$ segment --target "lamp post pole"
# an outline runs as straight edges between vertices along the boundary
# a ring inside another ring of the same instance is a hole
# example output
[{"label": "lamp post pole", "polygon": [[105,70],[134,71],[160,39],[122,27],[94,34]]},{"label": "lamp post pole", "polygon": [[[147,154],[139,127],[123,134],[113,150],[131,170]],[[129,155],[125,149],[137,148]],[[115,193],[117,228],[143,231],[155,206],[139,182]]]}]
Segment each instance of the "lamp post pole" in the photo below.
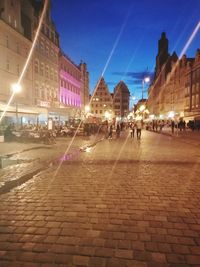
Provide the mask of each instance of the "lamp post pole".
[{"label": "lamp post pole", "polygon": [[19,123],[18,110],[18,102],[16,100],[16,127],[18,130]]},{"label": "lamp post pole", "polygon": [[142,81],[142,101],[143,99],[144,87],[144,78]]},{"label": "lamp post pole", "polygon": [[[18,83],[14,83],[16,84],[12,84],[11,89],[12,87],[13,94],[19,93],[21,90],[22,89],[20,84]],[[16,125],[18,129],[19,124],[18,117],[18,103],[16,99]]]},{"label": "lamp post pole", "polygon": [[148,77],[145,77],[142,81],[142,99],[143,101],[144,88],[144,84],[150,82],[150,77],[146,76]]}]

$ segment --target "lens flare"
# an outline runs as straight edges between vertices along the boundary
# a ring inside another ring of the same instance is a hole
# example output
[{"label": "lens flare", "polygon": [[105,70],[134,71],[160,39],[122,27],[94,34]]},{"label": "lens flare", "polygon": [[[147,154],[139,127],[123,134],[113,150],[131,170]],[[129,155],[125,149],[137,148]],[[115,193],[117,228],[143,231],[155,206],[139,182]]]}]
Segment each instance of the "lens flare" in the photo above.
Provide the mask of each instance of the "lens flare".
[{"label": "lens flare", "polygon": [[[101,74],[93,93],[91,98],[89,102],[89,106],[90,106],[92,99],[98,87],[102,77],[103,77],[108,66],[112,57],[117,46],[121,36],[123,32],[127,22],[130,15],[130,9],[127,15],[123,24],[122,25],[119,33],[114,44],[109,56],[107,60],[104,68]],[[77,128],[77,129],[74,134],[71,141],[67,147],[65,152],[63,156],[65,156],[68,152],[72,145],[82,123],[82,120],[81,120]],[[56,169],[51,182],[52,183],[56,176],[58,172],[61,167],[63,162],[61,161]],[[48,188],[50,188],[50,183],[49,186]]]},{"label": "lens flare", "polygon": [[[194,39],[200,28],[200,21],[199,21],[193,31],[185,45],[181,52],[179,56],[179,59],[181,59],[183,55],[184,55]],[[178,60],[175,65],[173,67],[169,75],[168,76],[166,81],[164,85],[166,86],[169,82],[171,78],[171,77],[174,73],[179,63]],[[159,74],[156,80],[155,79],[154,88],[155,86],[159,80],[162,73],[165,69],[165,66]],[[150,94],[151,96],[152,91],[151,89],[149,96]]]}]

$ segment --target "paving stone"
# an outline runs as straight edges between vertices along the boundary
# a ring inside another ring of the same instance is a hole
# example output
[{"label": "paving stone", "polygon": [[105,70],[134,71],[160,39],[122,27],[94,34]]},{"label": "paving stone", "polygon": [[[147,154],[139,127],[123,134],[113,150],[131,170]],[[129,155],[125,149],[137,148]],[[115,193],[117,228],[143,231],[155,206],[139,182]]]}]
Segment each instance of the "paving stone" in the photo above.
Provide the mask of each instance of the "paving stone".
[{"label": "paving stone", "polygon": [[[200,241],[200,211],[199,206],[200,171],[197,167],[198,148],[187,144],[182,145],[176,140],[168,140],[165,136],[156,135],[156,143],[154,133],[143,132],[143,137],[139,144],[136,140],[132,140],[121,137],[119,141],[113,140],[111,142],[103,141],[97,145],[91,153],[81,153],[78,158],[63,163],[55,178],[56,164],[28,181],[21,186],[15,188],[6,194],[0,194],[0,267],[9,264],[23,264],[22,267],[32,266],[39,267],[52,266],[56,267],[60,266],[71,267],[80,266],[99,267],[131,267],[135,266],[148,267],[185,267],[198,266]],[[9,174],[19,174],[24,167],[23,173],[30,170],[31,166],[25,165],[23,167],[10,169]],[[9,179],[4,173],[3,180]],[[120,158],[116,160],[122,147]]]},{"label": "paving stone", "polygon": [[76,255],[78,256],[73,256],[73,263],[74,265],[87,266],[89,265],[89,257],[84,256],[80,256]]},{"label": "paving stone", "polygon": [[185,258],[186,256],[186,260],[188,264],[196,265],[200,265],[200,256],[198,255],[186,255]]}]

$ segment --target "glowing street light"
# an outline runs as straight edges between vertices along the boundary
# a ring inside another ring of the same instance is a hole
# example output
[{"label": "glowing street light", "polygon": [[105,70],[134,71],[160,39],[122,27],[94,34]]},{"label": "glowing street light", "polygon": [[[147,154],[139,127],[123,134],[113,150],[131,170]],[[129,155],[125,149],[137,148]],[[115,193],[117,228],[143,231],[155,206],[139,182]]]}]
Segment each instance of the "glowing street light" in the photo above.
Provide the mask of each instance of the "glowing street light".
[{"label": "glowing street light", "polygon": [[20,84],[19,83],[15,83],[11,85],[11,90],[12,88],[13,93],[17,93],[21,92],[22,88]]},{"label": "glowing street light", "polygon": [[142,100],[143,98],[144,88],[144,84],[147,83],[151,82],[150,81],[150,77],[146,76],[148,77],[145,77],[142,81]]},{"label": "glowing street light", "polygon": [[146,83],[150,82],[150,77],[145,77],[144,80],[145,84]]},{"label": "glowing street light", "polygon": [[111,118],[111,114],[107,111],[105,111],[104,115],[106,119],[110,119]]},{"label": "glowing street light", "polygon": [[90,110],[90,107],[91,106],[87,105],[85,107],[85,111],[87,114]]},{"label": "glowing street light", "polygon": [[170,111],[168,114],[168,118],[169,118],[173,119],[175,115],[174,111]]},{"label": "glowing street light", "polygon": [[141,105],[139,108],[140,112],[143,112],[145,109],[146,108],[145,105]]}]

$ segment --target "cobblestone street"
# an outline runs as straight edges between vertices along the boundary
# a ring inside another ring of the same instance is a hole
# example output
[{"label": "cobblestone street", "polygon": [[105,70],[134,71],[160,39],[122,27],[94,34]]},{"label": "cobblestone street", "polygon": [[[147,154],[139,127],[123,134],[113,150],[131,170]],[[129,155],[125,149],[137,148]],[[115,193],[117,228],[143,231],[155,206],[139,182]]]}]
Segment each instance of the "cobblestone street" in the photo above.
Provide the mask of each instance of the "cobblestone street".
[{"label": "cobblestone street", "polygon": [[194,142],[190,144],[179,139],[169,136],[156,134],[152,132],[143,131],[141,140],[132,139],[124,132],[120,139],[104,140],[98,143],[87,152],[81,152],[74,157],[64,159],[63,163],[54,165],[46,170],[42,171],[26,182],[7,193],[0,194],[0,266],[27,267],[39,267],[52,266],[75,267],[81,266],[94,267],[179,267],[200,266],[200,164],[199,144]]}]

